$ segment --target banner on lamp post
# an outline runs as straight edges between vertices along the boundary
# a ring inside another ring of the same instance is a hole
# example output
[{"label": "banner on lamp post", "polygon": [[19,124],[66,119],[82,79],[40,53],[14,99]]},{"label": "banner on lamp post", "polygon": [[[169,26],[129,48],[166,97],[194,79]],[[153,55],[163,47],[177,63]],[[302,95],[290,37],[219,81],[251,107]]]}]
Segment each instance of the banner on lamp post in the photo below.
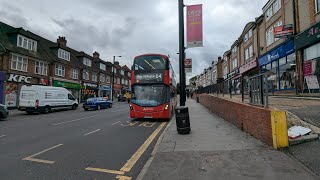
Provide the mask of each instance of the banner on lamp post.
[{"label": "banner on lamp post", "polygon": [[187,48],[200,47],[204,46],[203,45],[203,34],[202,15],[202,4],[198,5],[193,5],[187,6]]}]

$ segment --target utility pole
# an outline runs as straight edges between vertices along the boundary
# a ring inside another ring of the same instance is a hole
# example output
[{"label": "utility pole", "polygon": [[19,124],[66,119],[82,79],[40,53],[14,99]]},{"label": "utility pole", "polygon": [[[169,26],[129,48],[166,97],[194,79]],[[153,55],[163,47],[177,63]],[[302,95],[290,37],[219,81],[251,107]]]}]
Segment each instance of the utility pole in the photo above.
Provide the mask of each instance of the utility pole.
[{"label": "utility pole", "polygon": [[178,5],[179,11],[179,68],[180,76],[179,74],[180,86],[180,90],[179,88],[180,94],[180,106],[185,106],[186,98],[186,94],[185,90],[186,86],[186,79],[184,62],[185,58],[184,36],[184,5],[183,0],[178,0],[179,7]]},{"label": "utility pole", "polygon": [[113,101],[114,100],[113,96],[115,95],[113,93],[114,89],[114,70],[115,58],[118,57],[122,57],[120,56],[113,56],[112,72],[112,81],[111,96],[111,100]]}]

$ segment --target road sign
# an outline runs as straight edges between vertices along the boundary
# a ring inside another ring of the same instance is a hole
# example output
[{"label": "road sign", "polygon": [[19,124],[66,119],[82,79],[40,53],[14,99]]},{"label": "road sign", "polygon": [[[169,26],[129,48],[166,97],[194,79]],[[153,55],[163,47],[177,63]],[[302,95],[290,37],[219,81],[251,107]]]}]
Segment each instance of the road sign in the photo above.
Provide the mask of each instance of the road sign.
[{"label": "road sign", "polygon": [[190,58],[188,58],[184,60],[185,70],[186,73],[192,73],[192,59]]}]

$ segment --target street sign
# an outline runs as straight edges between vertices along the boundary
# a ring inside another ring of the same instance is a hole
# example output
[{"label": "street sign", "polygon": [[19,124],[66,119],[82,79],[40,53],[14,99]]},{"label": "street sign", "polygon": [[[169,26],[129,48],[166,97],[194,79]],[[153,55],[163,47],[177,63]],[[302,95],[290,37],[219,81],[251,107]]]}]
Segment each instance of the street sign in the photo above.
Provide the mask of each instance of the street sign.
[{"label": "street sign", "polygon": [[190,58],[188,58],[184,60],[185,72],[186,73],[192,73],[192,59]]}]

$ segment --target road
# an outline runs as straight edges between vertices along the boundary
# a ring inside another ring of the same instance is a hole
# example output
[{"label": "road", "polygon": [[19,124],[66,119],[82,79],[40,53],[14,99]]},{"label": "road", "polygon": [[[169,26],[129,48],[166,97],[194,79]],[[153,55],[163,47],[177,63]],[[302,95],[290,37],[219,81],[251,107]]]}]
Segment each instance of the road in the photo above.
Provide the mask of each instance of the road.
[{"label": "road", "polygon": [[75,180],[84,179],[135,179],[150,156],[152,150],[159,135],[165,127],[166,122],[150,122],[139,120],[130,120],[128,116],[129,107],[127,103],[117,103],[110,109],[106,109],[98,111],[85,111],[80,107],[76,110],[60,111],[47,114],[33,115],[28,115],[22,112],[11,116],[7,121],[0,121],[0,175],[1,179],[11,180],[40,179],[77,179]]}]

